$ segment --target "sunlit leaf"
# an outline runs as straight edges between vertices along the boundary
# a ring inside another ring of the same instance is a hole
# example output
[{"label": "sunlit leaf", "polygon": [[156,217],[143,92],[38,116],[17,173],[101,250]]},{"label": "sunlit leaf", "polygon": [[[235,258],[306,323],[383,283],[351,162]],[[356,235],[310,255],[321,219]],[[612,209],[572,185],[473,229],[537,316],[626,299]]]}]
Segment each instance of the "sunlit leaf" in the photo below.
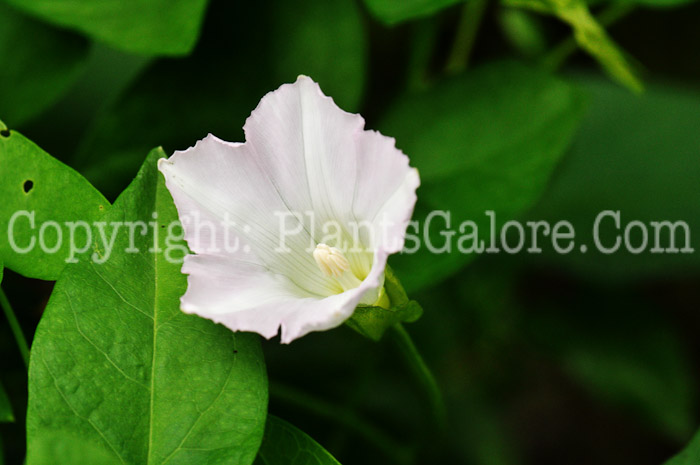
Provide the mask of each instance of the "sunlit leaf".
[{"label": "sunlit leaf", "polygon": [[180,273],[180,265],[171,260],[186,253],[174,205],[156,168],[156,159],[165,156],[161,150],[154,150],[132,184],[118,199],[104,220],[108,222],[153,222],[146,235],[136,234],[133,242],[127,230],[119,228],[111,255],[105,246],[97,245],[93,251],[107,260],[102,264],[87,259],[66,267],[57,283],[34,339],[30,362],[27,431],[29,449],[39,442],[46,431],[61,430],[102,446],[125,464],[251,464],[262,439],[267,407],[267,386],[265,369],[257,335],[233,332],[204,319],[183,313],[179,308],[179,299],[186,287],[186,277]]},{"label": "sunlit leaf", "polygon": [[[91,241],[90,224],[98,219],[109,207],[109,202],[77,172],[52,157],[18,132],[9,130],[0,122],[0,177],[3,181],[0,185],[0,219],[0,255],[6,267],[28,277],[55,281],[69,258],[74,260],[76,250],[89,248]],[[70,229],[66,222],[87,222],[88,227],[74,226],[73,242],[70,239]]]},{"label": "sunlit leaf", "polygon": [[61,432],[45,431],[34,443],[28,451],[26,463],[37,465],[72,464],[99,465],[117,465],[123,463],[105,448],[92,442],[87,442],[82,438]]}]

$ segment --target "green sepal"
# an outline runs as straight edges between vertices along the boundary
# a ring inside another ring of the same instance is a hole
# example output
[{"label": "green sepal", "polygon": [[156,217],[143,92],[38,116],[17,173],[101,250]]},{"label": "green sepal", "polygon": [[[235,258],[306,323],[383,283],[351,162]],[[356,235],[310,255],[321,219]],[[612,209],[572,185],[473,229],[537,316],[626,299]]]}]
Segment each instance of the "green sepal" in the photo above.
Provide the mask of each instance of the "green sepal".
[{"label": "green sepal", "polygon": [[[387,308],[380,306],[358,306],[352,316],[345,322],[348,326],[363,336],[378,342],[387,330],[394,325],[405,322],[409,323],[418,320],[422,315],[423,309],[417,302],[409,299],[402,285],[391,269],[387,267],[385,271],[385,278],[384,287],[381,292],[388,298],[389,304]],[[381,295],[378,302],[384,299]]]}]

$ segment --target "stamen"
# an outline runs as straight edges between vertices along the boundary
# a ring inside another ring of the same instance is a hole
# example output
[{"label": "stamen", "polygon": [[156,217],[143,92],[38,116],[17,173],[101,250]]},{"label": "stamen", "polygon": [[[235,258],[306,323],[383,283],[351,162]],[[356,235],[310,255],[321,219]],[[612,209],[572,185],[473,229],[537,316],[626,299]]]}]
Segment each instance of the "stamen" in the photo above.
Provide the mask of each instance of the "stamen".
[{"label": "stamen", "polygon": [[343,254],[339,249],[320,243],[316,247],[313,253],[314,258],[321,271],[327,276],[332,276],[336,278],[340,277],[345,271],[349,269],[349,263]]}]

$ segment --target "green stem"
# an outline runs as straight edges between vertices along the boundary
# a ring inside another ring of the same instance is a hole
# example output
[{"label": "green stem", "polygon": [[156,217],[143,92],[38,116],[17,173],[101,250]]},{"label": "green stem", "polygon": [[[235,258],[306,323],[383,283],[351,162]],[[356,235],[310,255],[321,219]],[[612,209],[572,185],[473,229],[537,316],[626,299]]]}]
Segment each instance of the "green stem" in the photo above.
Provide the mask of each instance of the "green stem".
[{"label": "green stem", "polygon": [[[552,71],[555,71],[562,67],[566,60],[578,50],[579,46],[574,36],[570,36],[558,44],[548,53],[544,56],[541,62],[543,66]],[[631,4],[626,4],[614,3],[601,12],[597,18],[598,22],[604,27],[609,27],[632,12],[636,7]]]},{"label": "green stem", "polygon": [[416,21],[413,26],[411,46],[407,73],[408,75],[407,84],[410,91],[420,91],[424,89],[428,86],[428,74],[433,53],[437,40],[437,36],[439,29],[437,20],[433,17],[428,18]]},{"label": "green stem", "polygon": [[28,367],[29,361],[29,353],[28,344],[13,310],[2,288],[0,288],[0,305],[3,309],[9,323],[12,332],[16,341],[23,360],[26,367]]},{"label": "green stem", "polygon": [[427,394],[434,414],[439,427],[444,430],[447,424],[447,418],[445,405],[441,391],[435,378],[417,349],[410,336],[403,326],[400,323],[392,327],[393,331],[391,333],[406,361],[416,377],[421,383]]},{"label": "green stem", "polygon": [[477,34],[485,12],[489,0],[470,0],[464,4],[457,31],[446,65],[445,70],[448,74],[458,74],[465,70],[468,66],[469,62],[474,46]]},{"label": "green stem", "polygon": [[393,440],[382,431],[359,416],[353,411],[315,397],[293,387],[277,384],[270,384],[270,393],[271,397],[303,409],[317,416],[340,424],[374,446],[397,464],[406,465],[413,463],[413,454],[409,449]]}]

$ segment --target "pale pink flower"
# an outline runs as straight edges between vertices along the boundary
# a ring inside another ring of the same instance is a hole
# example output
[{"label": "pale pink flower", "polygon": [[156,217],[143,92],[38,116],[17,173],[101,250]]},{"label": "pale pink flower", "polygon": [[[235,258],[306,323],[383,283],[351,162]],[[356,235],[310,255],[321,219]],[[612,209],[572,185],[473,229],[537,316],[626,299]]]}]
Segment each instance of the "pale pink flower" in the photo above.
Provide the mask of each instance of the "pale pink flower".
[{"label": "pale pink flower", "polygon": [[[252,331],[270,339],[281,329],[281,339],[285,344],[312,331],[328,330],[345,322],[359,304],[386,304],[383,287],[387,257],[403,248],[405,234],[415,203],[419,179],[417,171],[409,166],[407,157],[395,147],[395,140],[364,128],[363,117],[343,111],[309,78],[301,75],[294,84],[286,84],[265,96],[244,124],[246,143],[229,143],[210,135],[190,149],[174,153],[169,159],[160,159],[159,166],[185,228],[185,238],[193,254],[186,257],[182,270],[188,277],[188,288],[181,300],[182,309],[222,324],[235,331]],[[324,224],[341,225],[336,239],[324,240]],[[215,235],[197,229],[193,219],[215,225]],[[238,251],[230,248],[232,237],[239,241]],[[357,224],[365,225],[356,235]]]}]

